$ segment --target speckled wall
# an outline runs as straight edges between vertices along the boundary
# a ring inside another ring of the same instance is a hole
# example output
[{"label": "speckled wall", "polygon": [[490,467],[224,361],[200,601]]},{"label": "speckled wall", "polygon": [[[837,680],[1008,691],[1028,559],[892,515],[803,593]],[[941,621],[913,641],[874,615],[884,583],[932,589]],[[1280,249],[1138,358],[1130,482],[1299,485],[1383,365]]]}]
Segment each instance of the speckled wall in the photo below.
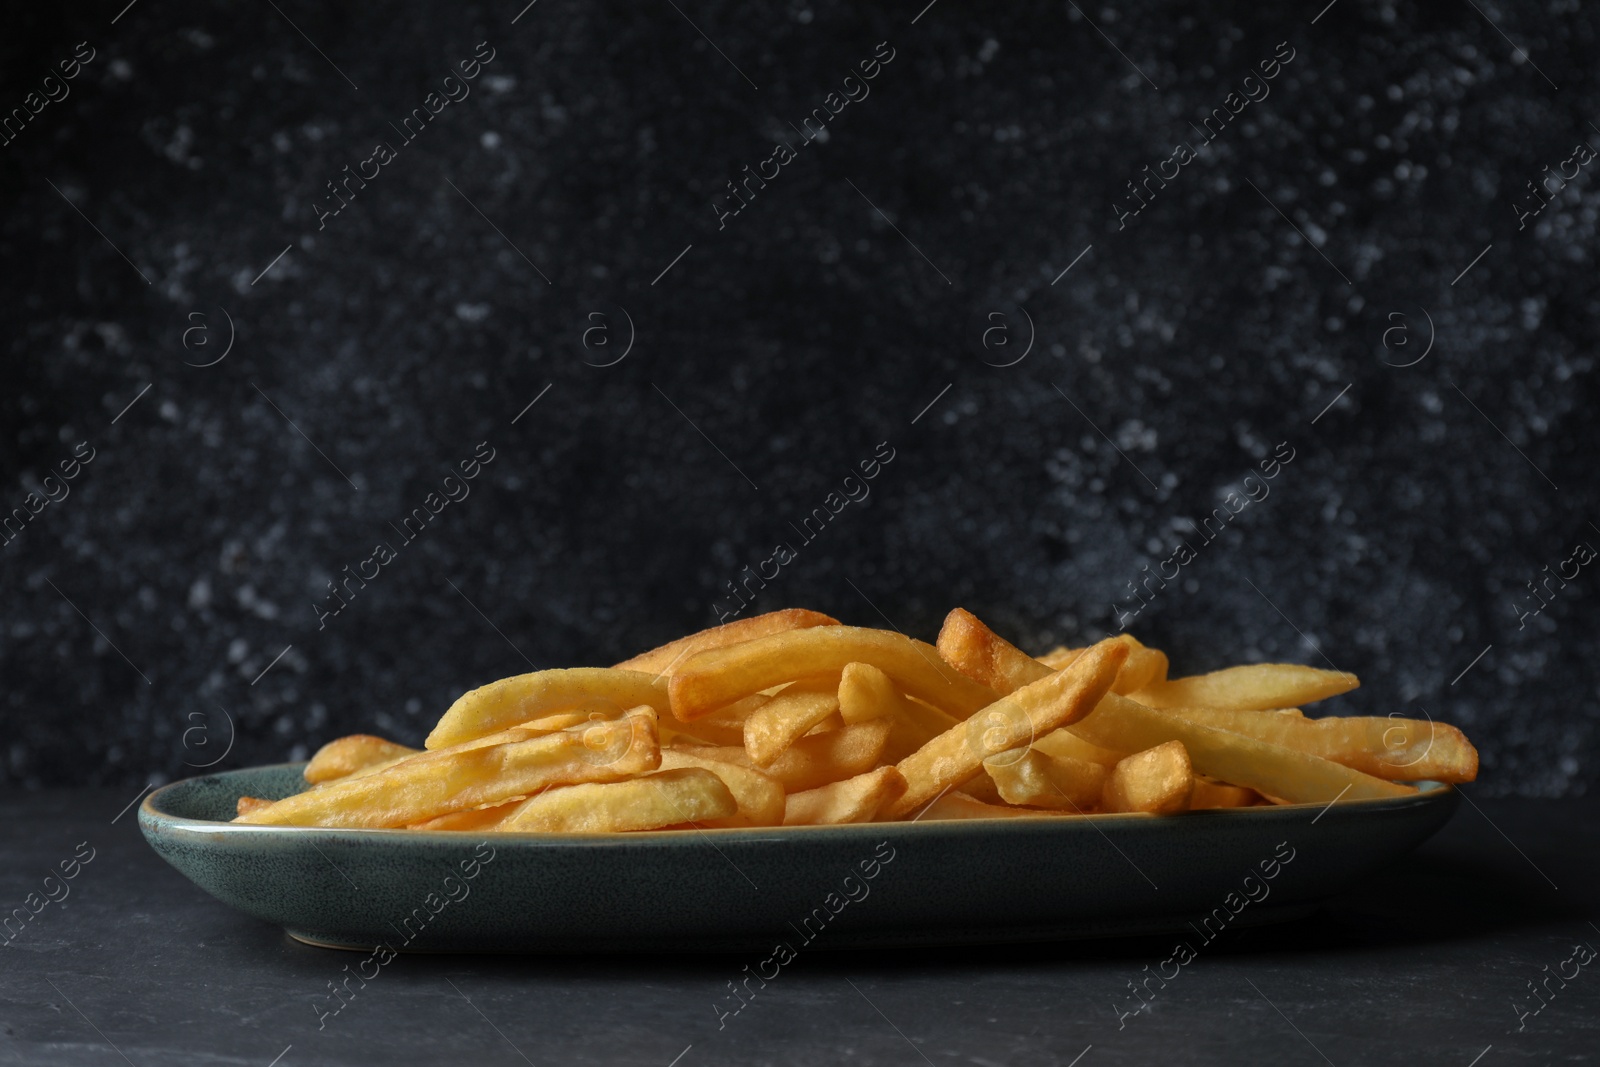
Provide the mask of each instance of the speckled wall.
[{"label": "speckled wall", "polygon": [[1128,628],[1190,672],[1272,657],[1356,670],[1365,683],[1341,708],[1456,721],[1483,747],[1485,793],[1577,794],[1597,778],[1595,490],[1596,17],[1575,4],[1297,2],[1259,15],[1238,4],[789,4],[508,2],[505,6],[111,3],[11,11],[3,37],[0,442],[7,525],[0,548],[1,782],[143,784],[196,771],[297,758],[339,733],[371,730],[414,742],[462,690],[531,667],[608,663],[721,617],[797,604],[931,638],[948,608],[963,604],[1035,650]]}]

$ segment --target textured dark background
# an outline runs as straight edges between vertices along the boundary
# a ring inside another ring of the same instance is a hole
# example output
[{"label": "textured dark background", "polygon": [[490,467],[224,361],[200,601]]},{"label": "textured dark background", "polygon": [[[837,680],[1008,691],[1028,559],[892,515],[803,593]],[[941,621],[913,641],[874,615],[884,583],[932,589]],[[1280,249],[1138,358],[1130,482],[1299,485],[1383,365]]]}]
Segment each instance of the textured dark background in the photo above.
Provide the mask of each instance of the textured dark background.
[{"label": "textured dark background", "polygon": [[[0,108],[14,108],[83,40],[97,53],[70,88],[1,150],[0,463],[7,512],[84,440],[97,457],[0,555],[0,782],[140,784],[216,767],[295,758],[341,732],[375,731],[414,741],[461,690],[536,665],[603,664],[715,620],[723,585],[791,539],[800,553],[748,610],[800,605],[930,638],[946,609],[964,604],[1030,648],[1091,639],[1117,627],[1113,604],[1282,441],[1296,458],[1130,627],[1187,673],[1264,657],[1337,664],[1364,677],[1345,710],[1426,714],[1463,725],[1483,749],[1486,792],[1581,793],[1597,776],[1594,566],[1519,626],[1525,584],[1600,536],[1593,480],[1596,197],[1592,164],[1519,232],[1517,198],[1597,132],[1596,17],[1574,4],[1428,3],[1164,4],[882,4],[572,3],[368,6],[115,2],[11,11],[0,46]],[[746,209],[719,231],[713,200],[884,42],[896,58]],[[496,55],[477,80],[320,232],[313,205],[448,74],[484,40]],[[1120,232],[1114,204],[1285,40],[1297,53],[1269,89]],[[484,440],[496,451],[484,473],[322,630],[313,606]],[[896,458],[809,546],[791,528],[885,440]]]}]

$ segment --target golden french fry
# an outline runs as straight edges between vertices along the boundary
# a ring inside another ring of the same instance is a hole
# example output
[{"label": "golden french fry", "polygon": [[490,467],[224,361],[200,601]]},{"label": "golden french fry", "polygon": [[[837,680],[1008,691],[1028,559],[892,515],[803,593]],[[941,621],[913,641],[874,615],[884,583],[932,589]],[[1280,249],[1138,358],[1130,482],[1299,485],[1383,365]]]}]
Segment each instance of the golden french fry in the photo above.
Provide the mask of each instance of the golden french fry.
[{"label": "golden french fry", "polygon": [[[937,640],[938,651],[945,660],[972,679],[1003,694],[1045,676],[1038,668],[1062,669],[1076,659],[1084,650],[1055,649],[1060,667],[1034,660],[1007,642],[969,611],[957,607],[948,613]],[[1148,648],[1126,633],[1111,638],[1127,647],[1128,655],[1111,688],[1112,693],[1129,693],[1166,678],[1167,656],[1158,650]]]},{"label": "golden french fry", "polygon": [[1059,670],[1070,664],[1084,650],[1071,648],[1064,646],[1058,646],[1035,658],[1054,670]]},{"label": "golden french fry", "polygon": [[502,679],[464,694],[445,712],[424,743],[428,751],[445,748],[558,712],[598,706],[625,709],[646,705],[652,707],[660,718],[668,717],[669,707],[665,686],[655,675],[611,668],[572,668],[536,672]]},{"label": "golden french fry", "polygon": [[407,826],[442,814],[494,804],[557,784],[612,780],[655,769],[660,761],[655,712],[647,706],[628,711],[620,720],[541,735],[525,731],[504,731],[512,739],[498,744],[472,745],[410,757],[383,771],[324,785],[238,817],[235,821],[252,824],[380,828]]},{"label": "golden french fry", "polygon": [[744,724],[743,743],[752,760],[761,767],[769,764],[791,745],[839,709],[836,680],[829,676],[822,679],[798,682],[779,693],[749,715]]},{"label": "golden french fry", "polygon": [[1252,789],[1219,782],[1200,776],[1195,776],[1188,806],[1191,810],[1247,807],[1252,806],[1263,799],[1259,793]]},{"label": "golden french fry", "polygon": [[880,717],[886,718],[894,725],[883,758],[890,762],[897,762],[961,721],[953,716],[917,699],[902,695],[887,674],[869,664],[848,664],[840,680],[841,714],[843,718],[843,700],[847,697],[852,700],[856,721],[867,721]]},{"label": "golden french fry", "polygon": [[[1328,760],[1197,723],[1114,694],[1107,695],[1093,713],[1069,729],[1072,734],[1102,748],[1134,753],[1171,740],[1183,741],[1195,771],[1290,802],[1331,802],[1340,796],[1350,799],[1402,796],[1415,792]],[[957,619],[956,637],[949,645],[953,665],[999,690],[1050,675],[1050,670],[998,636],[975,618]],[[1269,715],[1269,721],[1290,720],[1296,716]]]},{"label": "golden french fry", "polygon": [[1110,640],[1091,647],[1069,667],[1016,691],[985,708],[983,713],[955,726],[899,762],[897,766],[909,784],[905,795],[885,808],[884,818],[902,818],[934,799],[937,795],[974,777],[987,756],[1028,744],[1045,733],[1072,723],[1092,710],[1108,689],[1127,654],[1126,646]]},{"label": "golden french fry", "polygon": [[647,830],[682,824],[698,824],[735,815],[739,806],[719,775],[696,766],[647,774],[621,781],[583,783],[553,788],[524,800],[496,829],[505,832],[591,833]]},{"label": "golden french fry", "polygon": [[1039,809],[1013,807],[983,802],[959,791],[951,791],[939,797],[925,808],[915,821],[931,821],[1000,818],[1030,817],[1034,818],[1051,817],[1054,813]]},{"label": "golden french fry", "polygon": [[1168,658],[1162,651],[1145,646],[1131,635],[1125,633],[1117,636],[1130,645],[1129,656],[1119,673],[1117,681],[1113,684],[1112,691],[1124,695],[1166,682],[1169,663]]},{"label": "golden french fry", "polygon": [[1109,768],[1125,757],[1128,753],[1103,748],[1092,744],[1066,729],[1059,729],[1035,740],[1032,747],[1048,755],[1097,763]]},{"label": "golden french fry", "polygon": [[1082,812],[1099,804],[1107,778],[1107,770],[1102,764],[1068,757],[1052,756],[1034,749],[1017,749],[984,759],[983,765],[1000,798],[1008,804]]},{"label": "golden french fry", "polygon": [[567,729],[587,723],[613,720],[619,718],[624,710],[620,708],[602,704],[587,708],[581,708],[539,717],[528,721],[516,724],[514,728],[535,732],[553,732],[558,730]]},{"label": "golden french fry", "polygon": [[758,769],[778,780],[787,792],[801,792],[856,775],[871,769],[878,763],[890,736],[891,726],[887,721],[875,720],[822,734],[808,735],[799,739],[766,767],[757,767],[743,747],[699,747],[679,750],[709,759],[719,759]]},{"label": "golden french fry", "polygon": [[830,675],[838,677],[847,663],[870,663],[887,673],[902,691],[962,718],[994,701],[996,694],[943,663],[934,647],[891,631],[845,626],[822,626],[784,632],[726,647],[699,652],[680,664],[669,681],[672,713],[686,723],[712,713],[717,708],[748,695],[797,678]]},{"label": "golden french fry", "polygon": [[499,830],[505,819],[517,809],[525,798],[519,797],[514,800],[490,806],[449,813],[416,823],[408,825],[407,829],[418,830],[473,831]]},{"label": "golden french fry", "polygon": [[840,713],[846,724],[854,724],[880,718],[894,719],[903,713],[905,699],[888,675],[878,668],[866,663],[853,662],[845,665],[841,672],[837,693]]},{"label": "golden french fry", "polygon": [[1400,797],[1416,793],[1412,787],[1392,783],[1311,754],[1198,723],[1171,711],[1152,709],[1130,699],[1110,693],[1091,714],[1071,727],[1072,732],[1099,746],[1138,752],[1174,740],[1182,742],[1196,772],[1293,803],[1330,803],[1339,799],[1351,800]]},{"label": "golden french fry", "polygon": [[710,628],[673,641],[615,665],[619,669],[659,674],[670,673],[676,664],[696,652],[726,646],[785,631],[813,627],[838,625],[838,621],[824,614],[803,609],[784,609]]},{"label": "golden french fry", "polygon": [[240,796],[236,801],[236,815],[242,815],[271,805],[274,801],[248,796]]},{"label": "golden french fry", "polygon": [[771,699],[769,694],[754,694],[692,723],[686,723],[669,716],[661,725],[663,740],[684,736],[701,743],[722,746],[743,744],[745,722],[752,713]]},{"label": "golden french fry", "polygon": [[420,751],[376,736],[358,734],[335,739],[322,746],[308,763],[303,773],[305,780],[312,785],[337,779],[371,766],[414,754]]},{"label": "golden french fry", "polygon": [[667,719],[659,727],[663,743],[684,739],[693,744],[724,746],[743,744],[743,725],[709,724],[702,720],[694,724],[682,724],[673,719]]},{"label": "golden french fry", "polygon": [[1195,707],[1169,709],[1170,713],[1201,724],[1227,730],[1322,757],[1374,776],[1392,780],[1429,780],[1454,783],[1475,781],[1478,768],[1478,753],[1457,727],[1425,720],[1373,717],[1332,717],[1309,719],[1299,715]]},{"label": "golden french fry", "polygon": [[906,788],[905,780],[894,766],[883,766],[848,779],[832,783],[810,790],[793,793],[788,796],[783,821],[783,825],[813,825],[870,822],[883,806],[902,795]]},{"label": "golden french fry", "polygon": [[734,815],[705,822],[709,826],[768,826],[782,824],[785,810],[785,790],[779,781],[762,771],[731,762],[705,757],[690,749],[662,749],[660,770],[705,769],[720,777],[739,806]]},{"label": "golden french fry", "polygon": [[1360,683],[1356,676],[1346,672],[1330,671],[1294,664],[1254,664],[1233,667],[1201,675],[1173,679],[1141,689],[1132,696],[1142,704],[1155,708],[1210,707],[1240,710],[1272,710],[1310,703],[1356,689]]},{"label": "golden french fry", "polygon": [[1155,814],[1171,814],[1188,809],[1195,781],[1187,751],[1179,741],[1164,743],[1126,757],[1115,766],[1105,780],[1101,806],[1107,812],[1145,812]]},{"label": "golden french fry", "polygon": [[1000,805],[1006,803],[999,791],[993,778],[988,773],[980,773],[955,788],[954,790],[987,804]]}]

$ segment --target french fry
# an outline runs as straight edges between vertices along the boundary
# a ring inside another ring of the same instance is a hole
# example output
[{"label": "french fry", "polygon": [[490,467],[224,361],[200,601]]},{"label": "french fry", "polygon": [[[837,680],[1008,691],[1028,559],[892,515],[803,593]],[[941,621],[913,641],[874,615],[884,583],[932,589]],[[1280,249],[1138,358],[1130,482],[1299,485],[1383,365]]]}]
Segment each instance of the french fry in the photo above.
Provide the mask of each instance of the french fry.
[{"label": "french fry", "polygon": [[1084,649],[1076,649],[1065,646],[1057,646],[1049,651],[1035,658],[1052,669],[1059,670],[1070,664]]},{"label": "french fry", "polygon": [[[1195,771],[1290,802],[1330,802],[1341,796],[1355,799],[1409,795],[1413,791],[1315,756],[1203,725],[1164,711],[1158,711],[1125,697],[1109,693],[1090,716],[1069,728],[1072,734],[1102,748],[1134,753],[1171,740],[1183,741]],[[953,656],[952,665],[998,690],[1027,680],[1051,677],[1051,670],[991,631],[967,612],[953,632],[958,638],[941,647]]]},{"label": "french fry", "polygon": [[954,789],[985,804],[1002,805],[1006,803],[1000,793],[992,776],[987,773],[979,773]]},{"label": "french fry", "polygon": [[1189,803],[1190,810],[1248,807],[1255,805],[1263,799],[1260,794],[1251,789],[1219,782],[1200,776],[1195,776]]},{"label": "french fry", "polygon": [[764,772],[738,764],[699,755],[693,750],[662,749],[660,770],[675,770],[697,768],[710,771],[720,777],[737,803],[738,810],[734,815],[707,821],[707,826],[768,826],[782,824],[785,811],[785,792],[781,782]]},{"label": "french fry", "polygon": [[1125,757],[1128,753],[1102,748],[1092,744],[1067,729],[1059,729],[1035,740],[1032,747],[1048,755],[1097,763],[1109,768]]},{"label": "french fry", "polygon": [[1173,740],[1129,756],[1119,762],[1105,779],[1102,807],[1106,812],[1144,812],[1162,815],[1188,810],[1195,782],[1187,752],[1180,742]]},{"label": "french fry", "polygon": [[516,724],[515,728],[533,732],[553,732],[592,722],[610,721],[621,717],[622,709],[604,705],[597,705],[590,708],[581,708],[539,717],[522,723]]},{"label": "french fry", "polygon": [[838,711],[833,711],[808,730],[806,734],[815,734],[842,729],[846,724]]},{"label": "french fry", "polygon": [[845,665],[841,672],[837,693],[840,713],[846,724],[854,724],[880,718],[895,719],[903,715],[906,701],[887,674],[868,663],[853,662]]},{"label": "french fry", "polygon": [[236,815],[242,815],[271,805],[274,801],[248,796],[240,796],[236,801]]},{"label": "french fry", "polygon": [[662,719],[668,716],[669,706],[664,683],[651,674],[610,668],[572,668],[536,672],[502,679],[464,694],[445,712],[424,743],[428,750],[443,749],[557,712],[597,706],[625,709],[646,705],[652,707]]},{"label": "french fry", "polygon": [[768,765],[797,740],[839,710],[836,679],[831,676],[820,679],[797,682],[773,697],[749,715],[744,724],[743,742],[747,752],[758,766]]},{"label": "french fry", "polygon": [[1270,710],[1310,703],[1353,690],[1359,686],[1357,676],[1346,672],[1330,671],[1294,664],[1264,664],[1237,666],[1201,675],[1173,679],[1141,689],[1132,696],[1141,703],[1155,708],[1210,707],[1240,710]]},{"label": "french fry", "polygon": [[1457,727],[1424,720],[1374,717],[1329,717],[1310,720],[1299,715],[1207,708],[1174,708],[1171,713],[1198,723],[1227,730],[1322,757],[1374,776],[1392,780],[1429,780],[1454,783],[1475,781],[1478,768],[1478,753]]},{"label": "french fry", "polygon": [[901,818],[931,801],[937,795],[972,778],[981,769],[983,759],[996,753],[1029,744],[1040,735],[1074,722],[1092,710],[1108,689],[1127,654],[1127,646],[1108,640],[1091,647],[1064,671],[1055,672],[991,704],[982,713],[933,739],[896,765],[908,782],[907,793],[884,809],[885,818]]},{"label": "french fry", "polygon": [[1111,694],[1089,715],[1071,727],[1073,733],[1103,747],[1141,751],[1169,741],[1182,741],[1196,772],[1293,803],[1330,803],[1340,798],[1350,800],[1400,797],[1413,794],[1416,790],[1372,776],[1315,755],[1194,722],[1174,712],[1152,709],[1130,699]]},{"label": "french fry", "polygon": [[[1039,668],[1063,669],[1085,651],[1060,648],[1054,651],[1061,666],[1045,664],[1026,656],[1026,663],[1015,654],[1021,651],[1000,637],[972,613],[957,607],[948,613],[937,640],[938,651],[945,660],[972,679],[1000,693],[1008,693],[1045,675]],[[1124,645],[1129,652],[1110,691],[1121,694],[1132,692],[1166,679],[1167,657],[1158,650],[1148,648],[1126,633],[1110,638]]]},{"label": "french fry", "polygon": [[845,626],[822,626],[776,634],[730,646],[696,653],[678,666],[668,684],[674,716],[688,723],[711,713],[717,708],[748,695],[797,678],[839,674],[851,662],[870,663],[887,673],[902,690],[962,719],[992,702],[998,695],[945,664],[933,647],[891,631]]},{"label": "french fry", "polygon": [[404,756],[416,754],[418,750],[372,735],[357,734],[335,739],[322,746],[307,764],[303,776],[308,783],[317,784],[341,778],[373,765],[392,761]]},{"label": "french fry", "polygon": [[640,706],[613,722],[541,735],[518,730],[504,732],[514,738],[503,743],[463,747],[410,757],[385,771],[327,784],[238,817],[235,821],[249,824],[379,828],[407,826],[447,813],[485,806],[532,793],[551,785],[612,780],[655,769],[660,761],[655,712]]},{"label": "french fry", "polygon": [[479,831],[498,830],[507,817],[517,809],[524,798],[519,797],[509,802],[478,808],[444,814],[422,822],[408,825],[407,829],[418,830]]},{"label": "french fry", "polygon": [[958,791],[952,791],[942,795],[924,808],[914,821],[937,821],[993,818],[1050,817],[1053,813],[1038,809],[1014,807],[983,802]]},{"label": "french fry", "polygon": [[820,626],[837,626],[838,621],[824,614],[803,609],[784,609],[710,628],[673,641],[615,665],[619,669],[658,674],[669,673],[678,662],[697,652],[712,648],[718,648],[784,631]]},{"label": "french fry", "polygon": [[679,750],[709,759],[719,759],[758,769],[778,780],[788,793],[806,791],[868,771],[878,764],[890,736],[891,726],[887,721],[875,720],[828,733],[811,735],[800,738],[769,765],[757,768],[743,747],[700,747]]},{"label": "french fry", "polygon": [[664,744],[682,738],[696,744],[725,746],[725,745],[743,745],[743,724],[731,724],[701,720],[693,724],[685,724],[670,718],[660,724],[659,729]]},{"label": "french fry", "polygon": [[895,767],[885,766],[847,779],[805,791],[793,793],[788,796],[783,821],[783,825],[810,825],[870,822],[881,808],[904,794],[907,783]]},{"label": "french fry", "polygon": [[1108,773],[1102,764],[1068,757],[1055,757],[1034,749],[1017,749],[984,759],[983,765],[999,796],[1007,804],[1081,812],[1092,808],[1100,802]]},{"label": "french fry", "polygon": [[1162,651],[1145,646],[1131,635],[1125,633],[1117,636],[1130,645],[1129,656],[1119,673],[1117,681],[1113,684],[1112,691],[1124,695],[1142,690],[1153,685],[1166,683],[1169,664],[1167,656]]},{"label": "french fry", "polygon": [[733,816],[739,808],[732,794],[719,776],[700,767],[655,772],[621,781],[583,783],[553,788],[525,800],[496,827],[503,832],[595,833],[647,830],[688,823],[697,824]]}]

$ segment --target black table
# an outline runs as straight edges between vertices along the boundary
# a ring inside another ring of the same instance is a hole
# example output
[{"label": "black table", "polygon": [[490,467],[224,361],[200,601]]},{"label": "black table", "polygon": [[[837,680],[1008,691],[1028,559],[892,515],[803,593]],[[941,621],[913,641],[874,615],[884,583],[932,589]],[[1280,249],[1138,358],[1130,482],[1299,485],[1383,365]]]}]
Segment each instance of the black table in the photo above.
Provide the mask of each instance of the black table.
[{"label": "black table", "polygon": [[[1422,849],[1300,923],[1228,933],[1132,1016],[1129,986],[1171,950],[1159,939],[980,949],[808,954],[719,1027],[718,1011],[747,959],[721,956],[559,958],[406,956],[387,967],[319,1031],[314,1005],[357,956],[307,947],[212,900],[161,861],[142,841],[125,794],[84,790],[6,795],[0,801],[0,905],[39,911],[25,923],[13,918],[0,947],[0,1063],[86,1065],[193,1063],[290,1067],[311,1064],[628,1064],[687,1067],[703,1064],[1066,1065],[1215,1063],[1276,1065],[1590,1063],[1600,1058],[1600,959],[1579,966],[1573,947],[1600,945],[1600,801],[1475,800]],[[76,877],[45,881],[65,861]]]}]

